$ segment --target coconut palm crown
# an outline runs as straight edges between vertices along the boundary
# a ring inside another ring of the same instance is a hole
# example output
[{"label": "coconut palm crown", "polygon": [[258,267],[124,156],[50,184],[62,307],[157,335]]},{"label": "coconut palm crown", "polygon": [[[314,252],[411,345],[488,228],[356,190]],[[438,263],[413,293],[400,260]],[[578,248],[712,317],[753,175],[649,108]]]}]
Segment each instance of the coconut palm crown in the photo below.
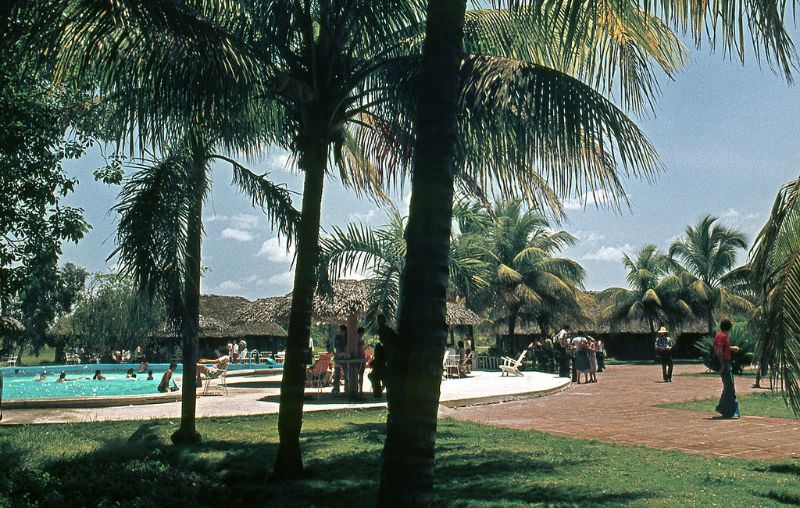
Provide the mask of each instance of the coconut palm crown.
[{"label": "coconut palm crown", "polygon": [[741,285],[741,272],[732,272],[735,265],[738,251],[746,249],[747,241],[746,235],[736,228],[722,225],[717,217],[709,215],[704,217],[694,226],[688,226],[684,236],[674,241],[670,247],[668,254],[672,271],[683,279],[684,295],[697,314],[706,316],[709,334],[713,332],[715,323],[714,311],[722,306],[747,310],[753,308],[747,300],[737,295],[735,291],[729,291],[726,286]]}]

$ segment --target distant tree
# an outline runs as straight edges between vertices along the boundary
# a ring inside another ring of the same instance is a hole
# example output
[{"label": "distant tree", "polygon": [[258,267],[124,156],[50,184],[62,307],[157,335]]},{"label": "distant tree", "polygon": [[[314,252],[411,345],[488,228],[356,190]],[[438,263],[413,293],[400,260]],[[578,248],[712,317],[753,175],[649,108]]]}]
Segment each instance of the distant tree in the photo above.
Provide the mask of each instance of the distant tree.
[{"label": "distant tree", "polygon": [[139,345],[147,347],[154,345],[154,338],[165,321],[164,306],[140,300],[140,294],[130,279],[118,274],[94,274],[85,288],[78,294],[73,311],[59,320],[52,330],[57,334],[66,338],[66,347],[83,348],[90,352],[108,356],[112,350],[123,349],[132,349]]},{"label": "distant tree", "polygon": [[20,293],[19,300],[15,305],[25,327],[25,333],[19,347],[31,346],[36,354],[47,343],[49,329],[56,319],[69,313],[83,288],[88,274],[86,270],[71,263],[67,263],[62,269],[55,268],[48,264],[33,267],[33,271],[26,276],[27,284]]},{"label": "distant tree", "polygon": [[728,289],[725,284],[740,285],[742,272],[730,273],[734,268],[738,251],[746,249],[747,241],[745,234],[736,228],[720,225],[717,217],[709,216],[703,218],[694,226],[688,226],[684,236],[674,241],[669,249],[670,269],[679,275],[688,274],[683,283],[685,298],[696,313],[706,318],[709,334],[713,333],[715,326],[714,311],[721,306],[752,309],[750,302]]},{"label": "distant tree", "polygon": [[626,321],[647,321],[651,335],[655,333],[657,324],[678,325],[693,315],[690,306],[681,298],[682,292],[675,287],[681,280],[665,277],[669,273],[670,261],[655,245],[649,244],[641,248],[634,259],[625,253],[622,260],[628,272],[626,277],[630,288],[610,288],[602,292],[599,296],[604,305],[603,312],[605,317],[616,323]]},{"label": "distant tree", "polygon": [[552,231],[546,217],[539,211],[526,209],[521,201],[500,201],[489,214],[489,226],[484,233],[473,234],[474,241],[481,245],[482,259],[489,267],[489,283],[478,297],[480,307],[493,308],[503,316],[509,335],[514,335],[523,308],[546,331],[549,326],[547,318],[562,309],[578,307],[578,296],[585,273],[583,267],[574,260],[557,257],[561,250],[575,243],[575,238],[565,231]]}]

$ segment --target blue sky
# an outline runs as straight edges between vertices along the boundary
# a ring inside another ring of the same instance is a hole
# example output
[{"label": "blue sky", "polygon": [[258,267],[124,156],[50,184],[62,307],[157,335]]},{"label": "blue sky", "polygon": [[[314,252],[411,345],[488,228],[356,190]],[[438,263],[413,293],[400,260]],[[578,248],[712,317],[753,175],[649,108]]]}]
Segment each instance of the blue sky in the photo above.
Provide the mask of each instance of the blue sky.
[{"label": "blue sky", "polygon": [[[691,223],[708,213],[720,216],[726,223],[740,227],[752,238],[764,222],[777,190],[787,181],[798,176],[796,136],[800,129],[800,90],[751,62],[744,66],[717,55],[694,51],[689,66],[672,82],[664,82],[655,114],[638,122],[658,150],[666,169],[653,183],[631,179],[625,182],[631,208],[618,212],[606,208],[582,207],[576,202],[568,202],[568,220],[562,227],[579,237],[577,245],[565,253],[584,264],[588,272],[586,288],[596,289],[625,284],[621,255],[649,242],[665,247]],[[205,293],[240,295],[251,298],[282,294],[292,290],[291,257],[249,201],[231,186],[229,169],[221,165],[213,170],[214,187],[205,209],[204,267],[208,267],[201,286]],[[66,165],[67,171],[81,182],[69,203],[83,208],[93,230],[77,245],[66,245],[62,261],[72,261],[93,271],[113,270],[114,260],[105,262],[113,247],[114,216],[110,211],[119,188],[94,182],[91,174],[101,160],[96,152]],[[329,178],[323,204],[323,227],[355,221],[377,226],[383,224],[386,214],[369,199],[359,199]],[[286,170],[286,154],[267,150],[258,160],[247,164],[254,170],[271,172],[272,177],[296,192],[302,188],[300,176]],[[403,210],[406,196],[400,192],[396,199]]]}]

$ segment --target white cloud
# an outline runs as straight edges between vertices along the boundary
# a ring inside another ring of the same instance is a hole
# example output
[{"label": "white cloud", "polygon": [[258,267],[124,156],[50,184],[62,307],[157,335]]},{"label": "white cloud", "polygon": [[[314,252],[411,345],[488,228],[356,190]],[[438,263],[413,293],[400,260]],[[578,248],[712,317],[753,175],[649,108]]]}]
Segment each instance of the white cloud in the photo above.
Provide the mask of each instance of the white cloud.
[{"label": "white cloud", "polygon": [[245,242],[252,241],[256,237],[251,233],[244,230],[232,228],[225,228],[221,233],[221,237],[225,239],[230,239],[241,242]]},{"label": "white cloud", "polygon": [[294,270],[280,273],[272,276],[267,279],[267,283],[270,285],[281,286],[287,286],[291,287],[294,281]]},{"label": "white cloud", "polygon": [[273,237],[263,242],[259,251],[256,255],[260,257],[265,257],[268,261],[286,263],[291,263],[294,257],[294,248],[293,246],[287,251],[283,241],[277,237]]},{"label": "white cloud", "polygon": [[366,213],[362,213],[356,212],[349,214],[348,219],[352,222],[369,222],[378,216],[378,210],[373,208]]},{"label": "white cloud", "polygon": [[730,208],[724,212],[720,214],[720,218],[725,219],[734,219],[739,217],[740,213],[736,210],[732,208]]},{"label": "white cloud", "polygon": [[748,214],[743,217],[743,220],[750,221],[757,219],[760,215],[759,213],[750,213],[752,214]]},{"label": "white cloud", "polygon": [[580,242],[595,242],[603,240],[606,238],[606,235],[592,231],[577,231],[573,234]]},{"label": "white cloud", "polygon": [[594,252],[588,253],[582,256],[581,259],[586,260],[591,260],[607,262],[621,262],[624,254],[633,250],[631,245],[626,243],[624,246],[603,246]]},{"label": "white cloud", "polygon": [[250,214],[238,214],[230,217],[230,223],[232,227],[236,229],[249,230],[256,229],[260,224],[262,222],[258,216]]},{"label": "white cloud", "polygon": [[217,289],[225,292],[238,290],[242,289],[241,284],[232,280],[228,280],[223,282],[218,285]]},{"label": "white cloud", "polygon": [[210,216],[207,216],[202,220],[206,223],[211,223],[216,222],[225,221],[229,220],[229,216],[225,215],[214,215]]}]

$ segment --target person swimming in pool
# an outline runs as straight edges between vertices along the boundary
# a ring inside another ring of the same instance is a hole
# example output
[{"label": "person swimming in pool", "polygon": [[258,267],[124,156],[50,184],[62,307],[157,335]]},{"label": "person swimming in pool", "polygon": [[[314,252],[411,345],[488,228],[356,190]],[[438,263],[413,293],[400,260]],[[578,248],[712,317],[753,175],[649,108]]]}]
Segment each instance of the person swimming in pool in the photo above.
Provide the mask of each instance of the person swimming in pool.
[{"label": "person swimming in pool", "polygon": [[[180,389],[172,378],[172,376],[177,366],[176,362],[171,362],[167,371],[165,371],[160,382],[158,386],[158,391],[162,393],[169,392],[174,392]],[[174,386],[170,386],[172,382]]]},{"label": "person swimming in pool", "polygon": [[46,381],[46,377],[47,375],[46,371],[43,370],[35,379],[35,381]]},{"label": "person swimming in pool", "polygon": [[94,374],[93,378],[91,379],[96,380],[105,380],[106,378],[101,372],[99,369],[97,369]]},{"label": "person swimming in pool", "polygon": [[126,379],[133,379],[137,378],[137,374],[134,372],[132,368],[129,368],[126,373]]},{"label": "person swimming in pool", "polygon": [[147,376],[146,380],[153,380],[153,372],[152,370],[148,370],[147,372]]},{"label": "person swimming in pool", "polygon": [[71,381],[76,381],[82,379],[81,377],[73,378],[67,378],[66,376],[66,372],[62,370],[56,382],[61,383]]}]

